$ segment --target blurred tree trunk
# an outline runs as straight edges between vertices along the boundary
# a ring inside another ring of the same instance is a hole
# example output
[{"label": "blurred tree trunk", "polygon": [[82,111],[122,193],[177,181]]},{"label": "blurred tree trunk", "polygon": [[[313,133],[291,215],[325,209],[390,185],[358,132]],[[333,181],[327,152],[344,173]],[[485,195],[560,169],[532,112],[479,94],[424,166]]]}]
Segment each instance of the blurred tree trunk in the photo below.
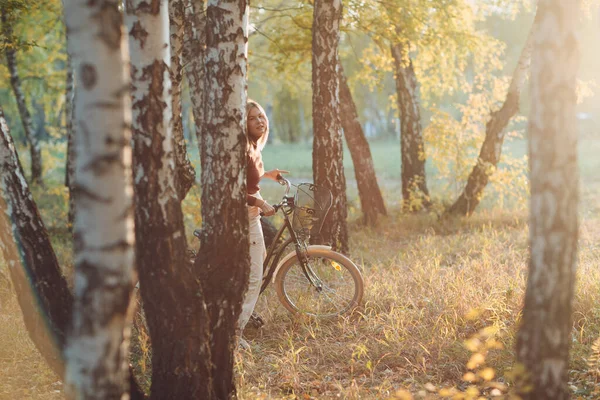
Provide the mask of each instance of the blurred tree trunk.
[{"label": "blurred tree trunk", "polygon": [[129,92],[123,89],[130,85],[126,36],[123,31],[123,16],[115,1],[82,2],[73,0],[66,3],[65,18],[70,37],[68,42],[69,53],[77,55],[73,61],[79,84],[75,119],[78,127],[75,140],[75,170],[73,186],[76,195],[74,201],[77,211],[74,223],[74,300],[72,324],[64,353],[66,362],[65,391],[67,398],[103,399],[124,397],[129,391],[129,339],[132,321],[134,273],[134,238],[130,132],[131,120]]},{"label": "blurred tree trunk", "polygon": [[398,42],[391,45],[391,51],[394,61],[398,109],[400,110],[401,130],[400,134],[401,150],[401,173],[403,204],[404,210],[416,211],[423,207],[430,207],[430,199],[426,181],[425,164],[426,160],[420,115],[420,108],[418,96],[418,84],[412,61],[408,53],[408,44]]},{"label": "blurred tree trunk", "polygon": [[183,132],[182,109],[182,75],[183,71],[182,56],[184,29],[184,22],[185,4],[184,0],[169,0],[169,7],[170,37],[171,55],[170,74],[172,85],[172,106],[173,120],[172,124],[176,166],[176,185],[179,198],[183,201],[195,180],[195,171],[188,157],[186,143]]},{"label": "blurred tree trunk", "polygon": [[517,336],[517,357],[529,376],[532,390],[521,388],[520,396],[524,399],[567,399],[571,396],[568,384],[569,351],[572,331],[572,301],[575,281],[578,228],[578,205],[579,175],[577,157],[576,85],[580,56],[577,32],[580,21],[579,4],[557,0],[541,0],[538,5],[540,28],[535,34],[531,71],[531,113],[529,121],[529,142],[531,191],[529,271],[521,326]]},{"label": "blurred tree trunk", "polygon": [[72,66],[72,59],[69,54],[67,64],[67,68],[65,102],[65,116],[67,136],[67,146],[65,182],[69,192],[69,201],[68,220],[69,228],[72,232],[74,221],[75,210],[74,199],[74,189],[75,153],[75,143],[74,145],[75,134],[73,121],[75,110],[75,89],[74,72]]},{"label": "blurred tree trunk", "polygon": [[347,253],[348,247],[346,185],[343,164],[342,128],[340,118],[339,79],[337,70],[339,63],[337,48],[339,41],[339,27],[342,16],[342,5],[341,0],[326,1],[322,0],[316,0],[314,6],[312,47],[313,127],[314,136],[313,147],[313,171],[315,185],[329,188],[333,195],[333,204],[327,216],[321,232],[321,240],[325,243],[330,243],[334,249]]},{"label": "blurred tree trunk", "polygon": [[534,33],[537,29],[537,17],[532,27],[513,74],[511,82],[504,103],[500,109],[492,112],[486,126],[486,136],[481,148],[477,162],[469,176],[466,187],[451,207],[447,210],[447,214],[468,216],[473,213],[483,196],[483,192],[489,180],[489,176],[494,172],[500,160],[506,127],[512,118],[519,110],[520,95],[526,80],[530,65]]},{"label": "blurred tree trunk", "polygon": [[43,184],[42,175],[42,161],[40,145],[38,138],[35,133],[32,119],[26,104],[25,96],[22,87],[17,67],[17,60],[15,47],[12,28],[13,18],[10,14],[6,5],[0,9],[0,13],[5,43],[7,45],[4,50],[10,75],[10,81],[17,103],[26,139],[30,146],[31,168],[31,182],[39,184]]},{"label": "blurred tree trunk", "polygon": [[195,125],[196,136],[199,149],[199,153],[202,158],[203,149],[201,143],[204,106],[203,100],[204,90],[205,69],[204,60],[206,48],[206,13],[204,8],[205,0],[185,0],[184,28],[184,45],[182,51],[182,57],[185,69],[192,105],[192,109]]},{"label": "blurred tree trunk", "polygon": [[[66,340],[66,333],[70,324],[73,306],[73,298],[63,275],[45,227],[27,184],[2,112],[0,107],[0,134],[2,135],[0,147],[0,179],[2,179],[0,205],[4,218],[0,218],[0,248],[6,261],[28,333],[33,342],[53,371],[63,380],[65,373],[62,353]],[[141,400],[145,398],[130,370],[130,400]]]},{"label": "blurred tree trunk", "polygon": [[248,218],[246,203],[246,181],[247,147],[245,111],[247,97],[246,88],[248,24],[248,6],[245,0],[209,0],[207,9],[204,96],[204,115],[201,138],[202,232],[201,243],[195,263],[195,268],[200,274],[199,280],[203,290],[208,317],[207,328],[210,333],[210,349],[206,348],[199,356],[211,361],[211,387],[213,398],[208,393],[202,398],[229,399],[236,396],[233,368],[233,352],[236,345],[235,334],[244,292],[247,286],[250,262],[249,257]]},{"label": "blurred tree trunk", "polygon": [[356,107],[342,66],[340,62],[339,67],[340,95],[340,104],[341,122],[346,140],[353,162],[355,173],[363,215],[363,222],[368,225],[374,226],[377,220],[378,214],[387,215],[387,212],[376,177],[373,161],[369,146],[358,118]]},{"label": "blurred tree trunk", "polygon": [[133,96],[133,158],[135,182],[136,254],[140,277],[140,289],[152,344],[151,399],[211,399],[206,394],[210,385],[210,359],[203,356],[208,334],[198,277],[193,272],[187,258],[187,248],[180,200],[176,188],[171,113],[170,77],[168,67],[170,61],[168,4],[166,0],[130,0],[125,3],[131,56]]},{"label": "blurred tree trunk", "polygon": [[2,109],[0,107],[0,168],[1,190],[0,207],[2,212],[0,216],[0,246],[14,286],[27,330],[33,342],[53,371],[62,378],[65,374],[61,351],[65,343],[65,331],[71,318],[72,297],[57,260],[48,235],[26,181],[6,123]]}]

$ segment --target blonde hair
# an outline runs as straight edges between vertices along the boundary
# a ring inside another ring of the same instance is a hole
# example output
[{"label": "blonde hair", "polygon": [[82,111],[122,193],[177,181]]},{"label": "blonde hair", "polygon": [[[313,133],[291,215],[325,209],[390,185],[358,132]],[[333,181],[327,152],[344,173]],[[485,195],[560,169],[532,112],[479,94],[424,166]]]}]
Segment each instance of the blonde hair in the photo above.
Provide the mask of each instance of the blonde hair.
[{"label": "blonde hair", "polygon": [[[246,124],[249,113],[252,109],[257,108],[265,115],[266,121],[266,129],[264,135],[258,139],[257,144],[258,148],[261,152],[266,145],[269,133],[269,122],[265,112],[262,106],[257,102],[248,98],[246,105]],[[247,132],[248,144],[250,147],[251,140]]]}]

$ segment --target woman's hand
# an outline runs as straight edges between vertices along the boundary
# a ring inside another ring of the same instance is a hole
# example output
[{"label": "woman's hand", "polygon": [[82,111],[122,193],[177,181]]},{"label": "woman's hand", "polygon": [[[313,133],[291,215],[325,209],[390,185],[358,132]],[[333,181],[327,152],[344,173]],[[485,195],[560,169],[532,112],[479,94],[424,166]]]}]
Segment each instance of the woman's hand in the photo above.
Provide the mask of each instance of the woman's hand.
[{"label": "woman's hand", "polygon": [[274,215],[276,211],[275,211],[274,207],[267,202],[263,200],[262,199],[262,204],[257,205],[261,210],[264,216],[270,216]]},{"label": "woman's hand", "polygon": [[270,171],[265,172],[263,176],[273,180],[276,181],[277,181],[277,176],[281,174],[286,174],[290,172],[286,170],[275,169]]}]

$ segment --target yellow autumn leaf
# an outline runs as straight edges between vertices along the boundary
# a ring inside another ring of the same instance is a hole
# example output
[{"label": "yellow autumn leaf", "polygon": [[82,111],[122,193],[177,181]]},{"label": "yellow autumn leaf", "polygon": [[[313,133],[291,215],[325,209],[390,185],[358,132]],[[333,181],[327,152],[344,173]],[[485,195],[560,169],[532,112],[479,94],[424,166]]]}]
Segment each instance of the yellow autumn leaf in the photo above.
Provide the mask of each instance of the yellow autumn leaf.
[{"label": "yellow autumn leaf", "polygon": [[483,379],[486,381],[491,381],[495,376],[495,371],[491,368],[487,367],[489,368],[484,368],[483,370],[479,371],[478,375]]},{"label": "yellow autumn leaf", "polygon": [[480,353],[476,353],[471,356],[471,357],[466,366],[467,366],[468,369],[474,369],[481,365],[485,360],[485,357]]},{"label": "yellow autumn leaf", "polygon": [[463,380],[467,382],[474,382],[476,379],[476,377],[474,373],[472,372],[468,372],[463,375]]}]

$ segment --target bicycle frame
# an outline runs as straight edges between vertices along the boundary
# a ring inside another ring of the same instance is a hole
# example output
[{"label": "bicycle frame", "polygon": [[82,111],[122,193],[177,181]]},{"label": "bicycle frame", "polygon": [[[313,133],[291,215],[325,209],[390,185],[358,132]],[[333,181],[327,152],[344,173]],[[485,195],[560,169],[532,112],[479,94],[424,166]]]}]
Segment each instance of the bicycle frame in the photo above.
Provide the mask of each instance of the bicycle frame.
[{"label": "bicycle frame", "polygon": [[[266,289],[271,281],[285,250],[291,243],[294,243],[296,255],[297,255],[303,270],[304,274],[309,281],[318,291],[322,291],[322,285],[321,281],[311,268],[308,262],[305,248],[294,231],[289,216],[293,211],[293,206],[290,207],[288,203],[289,199],[287,195],[290,185],[289,181],[282,179],[287,186],[286,194],[283,201],[279,204],[277,208],[282,210],[284,218],[284,223],[279,229],[267,251],[267,255],[263,264],[263,279],[260,294]],[[278,246],[278,243],[287,229],[291,236]]]}]

